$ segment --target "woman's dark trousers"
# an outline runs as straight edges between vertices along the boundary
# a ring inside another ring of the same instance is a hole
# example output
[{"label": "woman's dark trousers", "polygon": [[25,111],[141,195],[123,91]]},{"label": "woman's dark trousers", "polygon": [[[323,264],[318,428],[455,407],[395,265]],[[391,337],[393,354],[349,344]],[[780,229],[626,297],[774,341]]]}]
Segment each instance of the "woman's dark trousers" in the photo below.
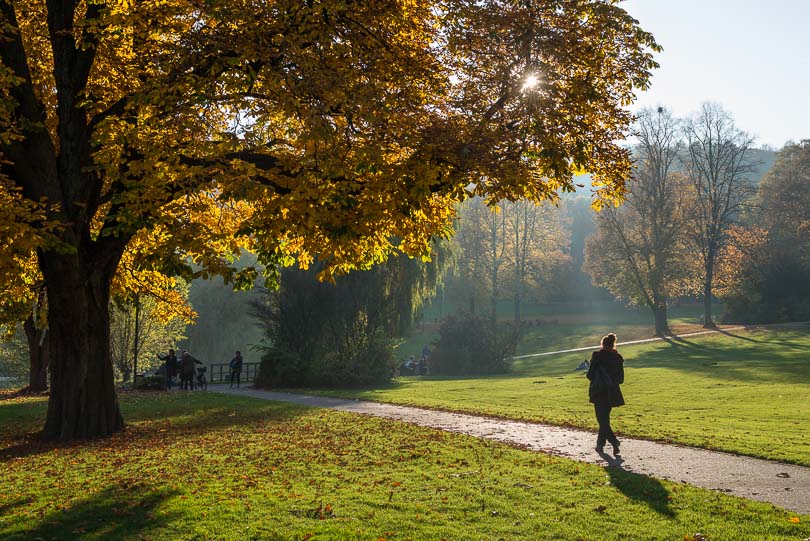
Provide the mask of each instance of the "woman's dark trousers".
[{"label": "woman's dark trousers", "polygon": [[238,388],[239,386],[240,388],[240,383],[241,371],[232,370],[231,374],[230,383],[230,387],[233,387],[234,381],[235,380]]},{"label": "woman's dark trousers", "polygon": [[594,404],[595,413],[599,425],[599,429],[597,441],[597,447],[602,448],[606,441],[612,444],[619,443],[610,425],[610,415],[612,408],[609,404],[604,403],[602,404]]}]

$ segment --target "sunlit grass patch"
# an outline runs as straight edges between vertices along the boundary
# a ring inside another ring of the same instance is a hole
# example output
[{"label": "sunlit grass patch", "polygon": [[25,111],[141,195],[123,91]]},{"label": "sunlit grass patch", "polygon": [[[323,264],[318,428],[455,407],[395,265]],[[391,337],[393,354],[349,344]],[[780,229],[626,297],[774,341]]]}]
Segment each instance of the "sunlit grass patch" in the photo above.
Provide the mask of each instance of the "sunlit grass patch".
[{"label": "sunlit grass patch", "polygon": [[[614,413],[614,428],[624,435],[734,452],[810,466],[810,332],[804,330],[736,332],[732,335],[707,335],[677,340],[619,347],[626,360],[626,380],[623,388],[627,404]],[[328,391],[336,395],[587,428],[596,429],[594,414],[587,397],[587,379],[574,369],[590,353],[582,352],[553,356],[522,359],[516,363],[513,373],[501,376],[477,378],[404,378],[387,387],[357,391]]]},{"label": "sunlit grass patch", "polygon": [[[159,393],[123,395],[122,404],[130,428],[115,437],[58,447],[26,441],[22,431],[6,430],[0,443],[0,467],[4,476],[0,494],[0,538],[7,539],[416,539],[682,539],[699,531],[718,539],[795,539],[810,536],[810,518],[713,492],[516,449],[504,445],[387,420],[208,393]],[[42,409],[28,408],[28,400],[6,406],[5,415],[19,410],[30,427],[41,420]]]}]

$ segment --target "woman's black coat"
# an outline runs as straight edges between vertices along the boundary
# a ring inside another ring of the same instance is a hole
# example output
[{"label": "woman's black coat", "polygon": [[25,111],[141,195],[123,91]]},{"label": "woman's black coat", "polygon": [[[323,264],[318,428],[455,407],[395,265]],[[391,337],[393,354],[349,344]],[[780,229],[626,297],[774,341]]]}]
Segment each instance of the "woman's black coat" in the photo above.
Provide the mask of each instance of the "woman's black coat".
[{"label": "woman's black coat", "polygon": [[586,376],[590,380],[594,380],[595,370],[600,370],[600,366],[606,371],[612,383],[610,387],[602,390],[596,393],[591,393],[590,402],[601,405],[605,405],[613,407],[621,406],[625,404],[620,385],[624,382],[623,358],[617,351],[602,349],[593,353],[590,362],[590,366]]}]

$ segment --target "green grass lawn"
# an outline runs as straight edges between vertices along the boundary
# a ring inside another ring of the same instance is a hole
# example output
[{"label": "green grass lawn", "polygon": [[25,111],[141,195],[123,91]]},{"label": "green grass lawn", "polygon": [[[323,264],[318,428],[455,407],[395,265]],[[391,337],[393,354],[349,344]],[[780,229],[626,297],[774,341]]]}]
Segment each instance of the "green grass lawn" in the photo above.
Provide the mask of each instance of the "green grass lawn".
[{"label": "green grass lawn", "polygon": [[[623,387],[627,405],[615,410],[613,427],[624,435],[734,452],[810,466],[810,331],[764,331],[712,335],[619,348],[626,360],[626,381]],[[589,355],[585,352],[548,357],[538,357],[519,360],[510,375],[472,379],[402,378],[393,385],[377,389],[329,392],[333,395],[483,414],[593,429],[597,429],[592,407],[587,400],[587,379],[573,368]]]},{"label": "green grass lawn", "polygon": [[223,395],[178,393],[127,393],[120,398],[129,429],[115,437],[58,447],[38,442],[25,435],[43,423],[44,403],[41,399],[0,400],[0,538],[7,540],[140,539],[292,540],[557,539],[565,540],[692,539],[700,532],[712,540],[792,540],[810,537],[810,517],[714,492],[516,449],[500,444],[391,421]]}]

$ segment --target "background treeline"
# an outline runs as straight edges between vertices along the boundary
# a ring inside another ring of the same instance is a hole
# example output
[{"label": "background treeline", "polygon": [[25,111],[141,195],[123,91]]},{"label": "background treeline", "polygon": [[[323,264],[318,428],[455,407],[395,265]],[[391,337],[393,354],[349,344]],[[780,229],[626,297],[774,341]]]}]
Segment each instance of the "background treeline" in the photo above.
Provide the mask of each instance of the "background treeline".
[{"label": "background treeline", "polygon": [[[715,104],[707,104],[687,118],[676,118],[665,109],[641,111],[636,127],[635,165],[625,205],[597,214],[597,232],[588,238],[584,267],[595,283],[608,289],[615,297],[650,309],[658,335],[669,332],[667,313],[670,302],[694,295],[703,302],[703,325],[714,326],[713,301],[719,297],[728,307],[720,320],[731,323],[759,323],[807,319],[808,244],[801,242],[809,215],[806,196],[810,183],[806,162],[807,143],[791,144],[780,151],[760,182],[764,167],[763,152],[752,148],[753,137],[736,127],[731,115]],[[788,211],[784,202],[794,203]]]},{"label": "background treeline", "polygon": [[730,232],[726,263],[729,267],[726,272],[730,279],[724,293],[727,300],[726,318],[730,321],[756,323],[810,320],[810,139],[799,143],[789,144],[777,153],[775,164],[762,179],[751,213],[747,214],[739,226]]},{"label": "background treeline", "polygon": [[[645,308],[657,334],[669,332],[672,304],[700,302],[701,322],[757,323],[810,320],[810,141],[789,144],[777,152],[753,146],[753,137],[736,127],[733,118],[717,104],[707,104],[690,116],[676,119],[667,109],[641,110],[634,131],[634,168],[625,204],[596,213],[591,209],[590,176],[579,176],[582,191],[562,194],[551,205],[472,199],[458,207],[454,238],[440,243],[431,262],[398,257],[371,269],[337,278],[335,284],[317,281],[318,265],[308,270],[283,269],[279,291],[237,291],[220,280],[195,280],[175,286],[174,296],[197,313],[193,326],[169,310],[153,308],[160,299],[124,297],[114,300],[112,337],[116,369],[119,378],[130,379],[136,343],[133,324],[138,316],[139,371],[157,367],[157,353],[171,347],[187,349],[206,363],[227,362],[237,348],[243,351],[248,361],[266,360],[261,376],[271,385],[362,385],[391,378],[402,359],[430,346],[432,374],[492,373],[507,370],[522,338],[544,336],[537,344],[571,345],[552,334],[572,331],[560,323],[606,306],[628,304]],[[23,326],[10,331],[2,351],[1,376],[24,377],[32,363]],[[256,264],[248,253],[239,265]],[[716,315],[719,300],[725,310]]]}]

